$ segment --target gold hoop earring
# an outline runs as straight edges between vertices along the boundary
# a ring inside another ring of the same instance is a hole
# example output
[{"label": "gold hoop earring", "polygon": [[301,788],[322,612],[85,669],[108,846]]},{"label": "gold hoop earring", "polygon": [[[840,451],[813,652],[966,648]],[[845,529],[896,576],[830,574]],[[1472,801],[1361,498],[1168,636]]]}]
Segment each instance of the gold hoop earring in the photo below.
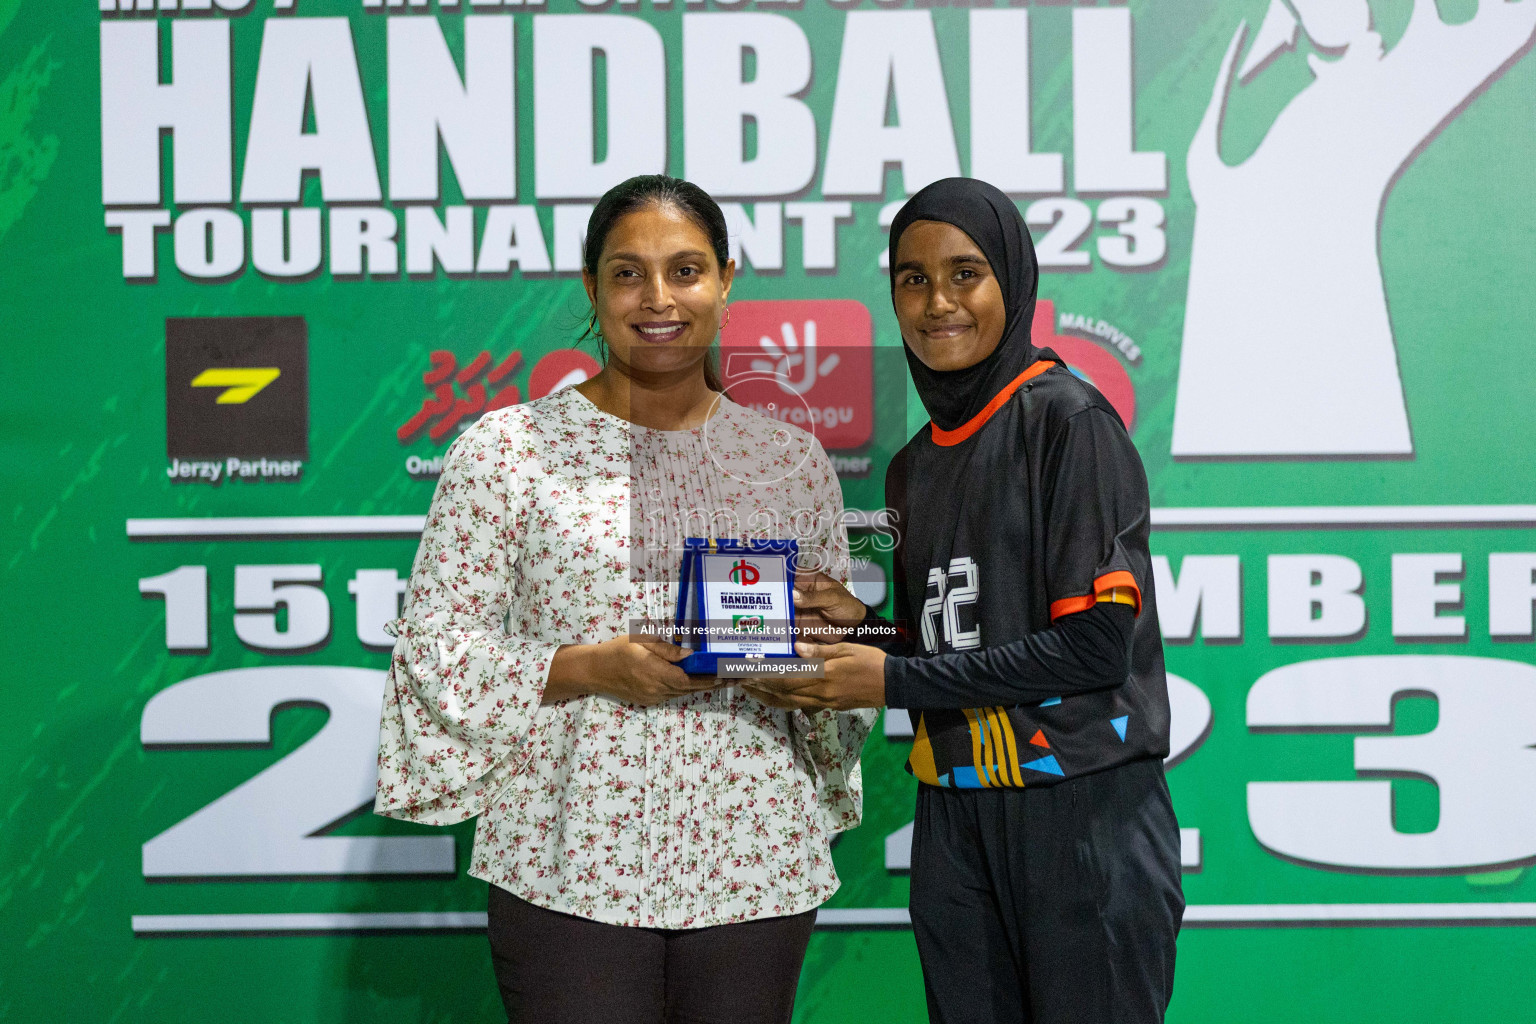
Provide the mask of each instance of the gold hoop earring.
[{"label": "gold hoop earring", "polygon": [[728,306],[725,311],[725,316],[720,325],[721,329],[724,329],[730,322],[731,311]]}]

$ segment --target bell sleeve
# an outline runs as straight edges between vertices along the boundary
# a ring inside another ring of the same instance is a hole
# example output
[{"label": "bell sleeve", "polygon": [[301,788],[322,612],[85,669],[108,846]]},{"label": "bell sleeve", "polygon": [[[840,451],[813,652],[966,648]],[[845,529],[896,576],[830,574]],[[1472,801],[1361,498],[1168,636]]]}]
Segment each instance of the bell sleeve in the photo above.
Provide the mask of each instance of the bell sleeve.
[{"label": "bell sleeve", "polygon": [[462,434],[447,453],[410,577],[403,616],[389,626],[396,640],[387,677],[381,721],[376,814],[432,825],[448,825],[480,814],[504,780],[526,765],[531,734],[557,644],[523,638],[506,631],[510,588],[518,551],[510,501],[516,475],[514,431],[502,413],[491,413]]}]

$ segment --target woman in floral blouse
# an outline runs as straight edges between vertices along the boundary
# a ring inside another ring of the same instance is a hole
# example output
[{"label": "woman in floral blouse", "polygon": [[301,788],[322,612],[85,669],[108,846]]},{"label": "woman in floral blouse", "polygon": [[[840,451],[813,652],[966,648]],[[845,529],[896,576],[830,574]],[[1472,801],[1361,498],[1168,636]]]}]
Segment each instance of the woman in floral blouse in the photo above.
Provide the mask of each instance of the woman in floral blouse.
[{"label": "woman in floral blouse", "polygon": [[815,911],[838,887],[829,851],[830,836],[858,824],[861,811],[859,754],[875,712],[800,712],[773,708],[714,677],[688,676],[674,663],[687,653],[657,638],[675,613],[681,537],[795,537],[805,558],[846,583],[848,564],[840,488],[822,447],[809,435],[737,405],[721,394],[712,350],[734,275],[721,209],[697,186],[662,176],[644,176],[616,186],[594,208],[585,245],[583,279],[594,310],[591,327],[610,353],[603,371],[589,381],[539,400],[489,413],[461,435],[447,455],[414,567],[392,661],[382,720],[377,811],[388,816],[441,826],[479,815],[471,874],[489,882],[492,961],[512,1021],[719,1021],[734,1024],[787,1021]]}]

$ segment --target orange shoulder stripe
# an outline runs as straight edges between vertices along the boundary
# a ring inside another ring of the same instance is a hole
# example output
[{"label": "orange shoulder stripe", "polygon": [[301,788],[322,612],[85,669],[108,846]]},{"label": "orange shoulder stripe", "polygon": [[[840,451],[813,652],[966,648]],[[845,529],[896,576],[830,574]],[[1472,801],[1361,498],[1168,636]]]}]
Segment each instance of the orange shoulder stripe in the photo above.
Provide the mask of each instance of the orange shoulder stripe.
[{"label": "orange shoulder stripe", "polygon": [[1015,391],[1033,377],[1058,364],[1049,360],[1038,360],[1006,386],[978,413],[967,422],[952,430],[944,430],[931,422],[932,440],[940,446],[956,446],[973,435],[1002,407]]}]

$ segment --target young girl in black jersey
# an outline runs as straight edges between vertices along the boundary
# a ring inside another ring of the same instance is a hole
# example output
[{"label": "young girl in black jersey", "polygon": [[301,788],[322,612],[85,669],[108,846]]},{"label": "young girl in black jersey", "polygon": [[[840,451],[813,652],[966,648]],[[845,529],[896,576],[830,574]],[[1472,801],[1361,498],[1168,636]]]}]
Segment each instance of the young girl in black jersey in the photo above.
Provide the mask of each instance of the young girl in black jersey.
[{"label": "young girl in black jersey", "polygon": [[891,225],[892,296],[916,388],[932,420],[891,460],[886,498],[897,536],[894,597],[899,640],[875,643],[873,635],[892,631],[845,590],[821,576],[798,580],[797,615],[803,624],[856,628],[853,641],[801,651],[827,659],[824,679],[765,682],[753,691],[770,703],[807,709],[876,706],[910,709],[916,736],[907,769],[920,780],[912,848],[912,917],[933,1021],[1123,1024],[1162,1021],[1171,994],[1176,938],[1183,909],[1178,832],[1161,764],[1168,751],[1169,710],[1148,549],[1149,505],[1144,469],[1123,425],[1108,402],[1050,351],[1030,343],[1039,269],[1027,228],[1010,198],[982,181],[940,180],[912,197]]}]

